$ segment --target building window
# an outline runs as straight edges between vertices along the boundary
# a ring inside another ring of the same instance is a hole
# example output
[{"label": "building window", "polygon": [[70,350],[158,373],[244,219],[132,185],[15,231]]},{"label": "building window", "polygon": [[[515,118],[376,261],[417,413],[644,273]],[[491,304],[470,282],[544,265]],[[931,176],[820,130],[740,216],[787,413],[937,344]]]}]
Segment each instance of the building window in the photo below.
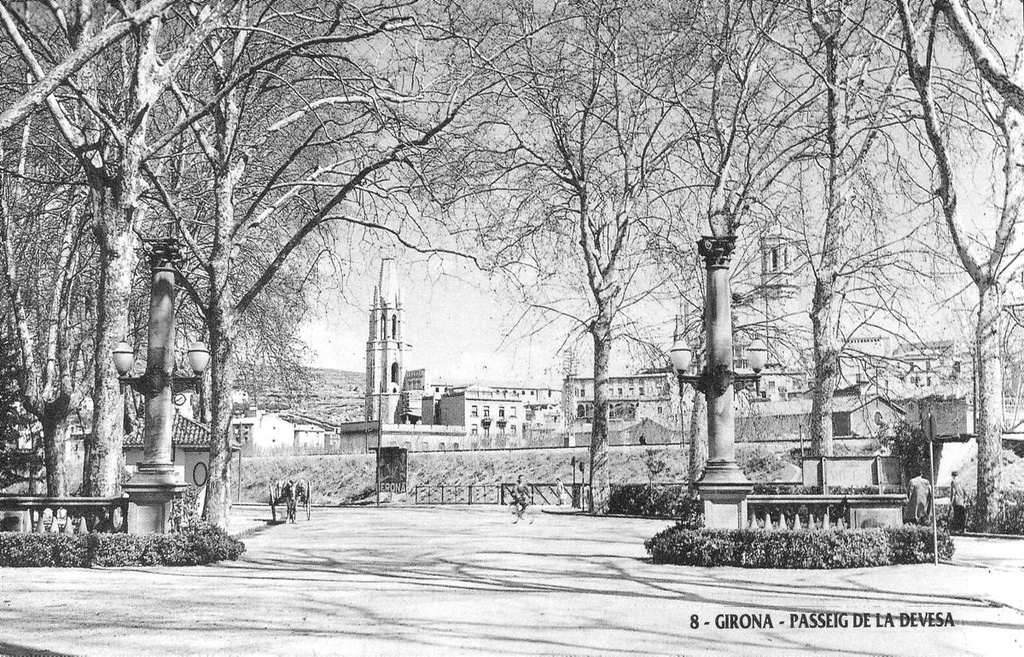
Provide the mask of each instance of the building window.
[{"label": "building window", "polygon": [[391,322],[391,334],[393,339],[397,337],[397,315],[393,315]]},{"label": "building window", "polygon": [[498,410],[498,416],[501,420],[505,418],[505,409],[502,405]]},{"label": "building window", "polygon": [[657,408],[657,413],[660,414],[658,415],[663,414],[663,406],[660,406],[660,404]]},{"label": "building window", "polygon": [[516,435],[517,431],[517,428],[514,424],[510,426],[510,431],[512,435]]},{"label": "building window", "polygon": [[622,396],[623,394],[623,388],[618,386],[617,391],[618,396]]},{"label": "building window", "polygon": [[398,383],[399,366],[398,366],[397,362],[394,362],[391,367],[391,383],[396,384]]},{"label": "building window", "polygon": [[585,407],[582,403],[577,406],[577,417],[584,417],[585,415]]},{"label": "building window", "polygon": [[441,451],[445,451],[445,444],[446,443],[442,442],[440,443],[439,444],[439,450]]},{"label": "building window", "polygon": [[387,339],[387,317],[385,312],[381,317],[381,334],[383,339]]},{"label": "building window", "polygon": [[455,442],[457,443],[453,443],[453,450],[459,450],[459,443]]},{"label": "building window", "polygon": [[483,411],[483,417],[487,418],[490,417],[490,410],[489,406],[484,406]]},{"label": "building window", "polygon": [[471,408],[470,417],[478,417],[478,406],[474,405]]},{"label": "building window", "polygon": [[642,385],[640,385],[639,388],[639,396],[645,396],[645,387]]},{"label": "building window", "polygon": [[513,418],[517,417],[517,410],[514,406],[510,408],[509,416]]},{"label": "building window", "polygon": [[474,425],[471,428],[470,435],[474,436],[478,435],[478,427]]}]

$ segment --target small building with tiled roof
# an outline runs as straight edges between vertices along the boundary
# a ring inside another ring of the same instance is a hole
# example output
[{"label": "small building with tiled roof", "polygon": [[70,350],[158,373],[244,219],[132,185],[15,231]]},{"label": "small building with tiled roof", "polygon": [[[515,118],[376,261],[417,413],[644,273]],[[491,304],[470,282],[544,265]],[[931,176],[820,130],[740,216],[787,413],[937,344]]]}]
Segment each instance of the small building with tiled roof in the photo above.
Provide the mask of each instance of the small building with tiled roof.
[{"label": "small building with tiled roof", "polygon": [[[736,422],[737,435],[740,441],[765,441],[809,439],[809,420],[812,403],[810,398],[792,398],[784,401],[755,401],[738,410]],[[840,390],[833,399],[832,423],[834,437],[839,438],[870,438],[879,436],[907,416],[905,410],[880,395],[855,393],[856,388]]]},{"label": "small building with tiled roof", "polygon": [[[188,484],[202,487],[207,483],[209,476],[210,431],[208,426],[175,412],[172,429],[172,449],[174,466],[179,469],[179,478]],[[126,465],[131,472],[134,466],[143,460],[143,428],[141,427],[124,437],[124,453]],[[232,453],[238,452],[239,446],[232,444]]]}]

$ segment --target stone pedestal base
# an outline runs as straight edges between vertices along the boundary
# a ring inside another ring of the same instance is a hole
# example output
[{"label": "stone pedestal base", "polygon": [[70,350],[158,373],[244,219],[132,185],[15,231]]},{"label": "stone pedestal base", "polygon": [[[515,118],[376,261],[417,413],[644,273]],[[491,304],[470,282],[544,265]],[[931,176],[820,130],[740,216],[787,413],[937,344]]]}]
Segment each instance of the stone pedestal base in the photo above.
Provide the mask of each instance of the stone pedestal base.
[{"label": "stone pedestal base", "polygon": [[169,529],[172,497],[186,487],[186,483],[174,481],[173,473],[140,473],[122,486],[129,498],[128,521],[128,531],[135,534],[154,533],[166,533]]},{"label": "stone pedestal base", "polygon": [[741,529],[747,527],[747,506],[746,499],[753,489],[753,484],[747,480],[741,469],[733,462],[724,462],[720,463],[709,463],[702,478],[698,482],[697,487],[704,505],[704,517],[705,527],[712,529]]}]

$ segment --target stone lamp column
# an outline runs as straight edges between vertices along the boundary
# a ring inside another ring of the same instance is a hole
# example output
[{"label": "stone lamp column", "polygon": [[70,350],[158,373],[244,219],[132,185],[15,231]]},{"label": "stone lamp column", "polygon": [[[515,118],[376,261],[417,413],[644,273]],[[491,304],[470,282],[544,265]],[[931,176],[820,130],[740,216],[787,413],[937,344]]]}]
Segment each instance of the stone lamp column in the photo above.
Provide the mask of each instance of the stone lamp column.
[{"label": "stone lamp column", "polygon": [[696,485],[705,506],[705,523],[708,528],[743,528],[746,518],[746,498],[754,487],[735,460],[735,439],[731,294],[729,279],[730,260],[735,244],[735,236],[723,237],[703,237],[698,243],[699,254],[704,258],[707,278],[706,332],[707,370],[704,391],[708,409],[707,414],[709,449],[706,470]]},{"label": "stone lamp column", "polygon": [[733,356],[731,302],[729,275],[730,258],[735,245],[735,236],[703,237],[698,242],[698,251],[705,261],[707,280],[707,298],[705,314],[707,366],[698,376],[685,374],[692,360],[692,352],[680,334],[670,350],[670,358],[679,378],[681,395],[684,383],[690,383],[704,393],[707,404],[707,417],[709,448],[708,460],[704,473],[696,485],[704,504],[705,526],[717,529],[735,529],[744,527],[746,519],[746,499],[753,488],[735,459],[734,383],[757,382],[766,360],[767,347],[758,339],[748,349],[748,356],[755,374],[737,374],[732,369]]},{"label": "stone lamp column", "polygon": [[123,384],[142,394],[145,399],[144,448],[143,459],[138,465],[138,473],[122,487],[129,498],[128,528],[131,533],[168,532],[172,497],[186,486],[176,475],[173,459],[172,431],[174,415],[174,394],[198,384],[209,360],[209,352],[201,342],[193,346],[189,353],[189,360],[197,376],[174,376],[175,350],[174,337],[177,264],[180,257],[177,241],[173,237],[148,241],[151,272],[151,293],[148,323],[148,347],[145,373],[137,377],[127,376],[132,367],[134,358],[129,345],[123,343],[114,350],[114,360]]}]

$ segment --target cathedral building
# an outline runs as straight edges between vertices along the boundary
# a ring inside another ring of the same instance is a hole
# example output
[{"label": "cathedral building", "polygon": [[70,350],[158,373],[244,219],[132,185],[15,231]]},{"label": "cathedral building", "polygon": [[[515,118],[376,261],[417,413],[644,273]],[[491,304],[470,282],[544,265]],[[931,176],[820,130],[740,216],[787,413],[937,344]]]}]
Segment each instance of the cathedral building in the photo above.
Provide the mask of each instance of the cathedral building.
[{"label": "cathedral building", "polygon": [[366,349],[366,393],[364,415],[366,422],[381,419],[386,423],[398,423],[400,419],[402,394],[405,371],[404,366],[404,356],[409,346],[403,340],[404,311],[401,288],[396,285],[393,259],[384,259],[381,264],[379,281],[374,290],[369,316],[369,334]]}]

